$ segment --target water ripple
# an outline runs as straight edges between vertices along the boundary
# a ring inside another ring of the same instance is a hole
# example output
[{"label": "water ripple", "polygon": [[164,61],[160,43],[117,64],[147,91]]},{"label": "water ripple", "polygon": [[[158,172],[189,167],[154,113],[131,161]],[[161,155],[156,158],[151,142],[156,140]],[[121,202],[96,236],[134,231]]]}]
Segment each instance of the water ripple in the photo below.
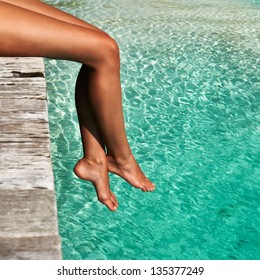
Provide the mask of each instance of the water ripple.
[{"label": "water ripple", "polygon": [[121,50],[123,101],[128,138],[135,155],[143,170],[158,186],[154,193],[145,194],[133,188],[116,176],[110,175],[111,189],[116,193],[120,206],[116,213],[110,213],[97,200],[94,188],[90,183],[79,181],[72,173],[73,166],[82,153],[73,94],[76,75],[79,69],[78,64],[47,59],[46,65],[53,162],[59,214],[59,226],[65,259],[259,259],[260,245],[259,210],[260,197],[259,136],[259,32],[257,28],[259,20],[259,5],[254,1],[217,0],[147,1],[136,0],[134,6],[131,1],[117,0],[106,1],[96,0],[83,1],[79,0],[67,1],[55,0],[49,1],[107,31],[118,41]]}]

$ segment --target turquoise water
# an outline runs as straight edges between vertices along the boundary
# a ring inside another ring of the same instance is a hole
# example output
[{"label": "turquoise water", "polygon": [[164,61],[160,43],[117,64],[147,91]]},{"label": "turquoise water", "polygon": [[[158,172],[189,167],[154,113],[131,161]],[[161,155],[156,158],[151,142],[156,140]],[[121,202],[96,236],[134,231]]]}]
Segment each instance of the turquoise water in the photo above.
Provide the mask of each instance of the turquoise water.
[{"label": "turquoise water", "polygon": [[260,174],[259,157],[260,153],[259,138],[260,131],[259,120],[259,38],[260,6],[259,1],[213,1],[209,0],[183,1],[164,0],[158,1],[93,0],[65,1],[58,0],[49,2],[105,30],[116,39],[121,49],[123,102],[128,139],[135,155],[145,173],[158,185],[154,193],[144,193],[131,187],[117,176],[110,176],[111,187],[117,196],[120,206],[116,213],[111,213],[101,204],[97,202],[95,192],[91,184],[77,179],[72,170],[82,152],[74,100],[74,84],[80,66],[76,63],[52,60],[46,60],[46,71],[52,144],[52,155],[58,206],[59,226],[62,242],[64,259],[260,259]]}]

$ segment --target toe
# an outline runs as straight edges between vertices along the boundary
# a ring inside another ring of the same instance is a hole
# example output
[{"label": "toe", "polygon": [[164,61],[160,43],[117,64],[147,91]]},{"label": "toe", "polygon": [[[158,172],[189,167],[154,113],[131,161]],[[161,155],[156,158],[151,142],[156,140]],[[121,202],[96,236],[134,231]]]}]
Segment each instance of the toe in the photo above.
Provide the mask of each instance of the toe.
[{"label": "toe", "polygon": [[118,207],[111,201],[112,202],[106,205],[107,206],[109,210],[114,211],[116,211]]},{"label": "toe", "polygon": [[108,193],[104,193],[98,194],[98,200],[105,205],[106,205],[109,210],[114,211],[118,208],[118,204],[117,200],[115,196],[112,192]]},{"label": "toe", "polygon": [[154,191],[155,189],[155,184],[153,184],[150,180],[146,179],[145,183],[147,191]]},{"label": "toe", "polygon": [[141,185],[141,189],[144,193],[145,192],[149,191],[146,184],[144,183],[142,183]]},{"label": "toe", "polygon": [[118,202],[114,193],[111,192],[111,198],[113,203],[115,207],[116,210],[118,207]]},{"label": "toe", "polygon": [[118,207],[117,203],[111,198],[111,199],[104,202],[103,204],[105,204],[109,210],[114,211],[116,211]]}]

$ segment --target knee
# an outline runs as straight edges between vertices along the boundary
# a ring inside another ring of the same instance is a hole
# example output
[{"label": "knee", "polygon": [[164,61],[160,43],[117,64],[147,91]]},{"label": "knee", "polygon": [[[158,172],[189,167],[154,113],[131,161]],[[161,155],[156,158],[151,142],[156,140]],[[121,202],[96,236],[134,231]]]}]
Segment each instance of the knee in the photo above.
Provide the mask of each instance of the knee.
[{"label": "knee", "polygon": [[106,37],[102,39],[101,44],[102,48],[101,46],[100,62],[99,60],[100,65],[101,65],[110,69],[110,70],[114,70],[112,69],[118,70],[120,66],[120,52],[119,47],[117,43],[114,39],[107,35]]},{"label": "knee", "polygon": [[109,36],[107,36],[105,40],[105,44],[104,44],[107,49],[108,52],[113,55],[117,57],[118,55],[119,57],[119,47],[117,43],[114,39]]}]

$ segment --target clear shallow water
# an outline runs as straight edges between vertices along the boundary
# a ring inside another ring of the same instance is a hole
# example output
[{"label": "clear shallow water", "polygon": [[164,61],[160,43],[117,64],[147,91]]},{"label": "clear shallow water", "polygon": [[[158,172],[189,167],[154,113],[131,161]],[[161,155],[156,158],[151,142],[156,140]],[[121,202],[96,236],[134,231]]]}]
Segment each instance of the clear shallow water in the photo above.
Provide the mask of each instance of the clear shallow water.
[{"label": "clear shallow water", "polygon": [[47,1],[109,32],[117,40],[121,49],[123,101],[128,138],[136,158],[145,172],[157,185],[156,192],[147,194],[132,188],[117,176],[110,176],[111,187],[119,199],[120,207],[116,213],[112,213],[98,202],[92,185],[76,178],[71,170],[82,152],[74,101],[74,86],[79,64],[46,59],[46,70],[52,143],[52,154],[57,194],[60,233],[62,238],[64,259],[260,259],[260,228],[259,107],[259,1],[215,1],[205,0],[191,1],[131,1],[118,0],[60,1]]}]

